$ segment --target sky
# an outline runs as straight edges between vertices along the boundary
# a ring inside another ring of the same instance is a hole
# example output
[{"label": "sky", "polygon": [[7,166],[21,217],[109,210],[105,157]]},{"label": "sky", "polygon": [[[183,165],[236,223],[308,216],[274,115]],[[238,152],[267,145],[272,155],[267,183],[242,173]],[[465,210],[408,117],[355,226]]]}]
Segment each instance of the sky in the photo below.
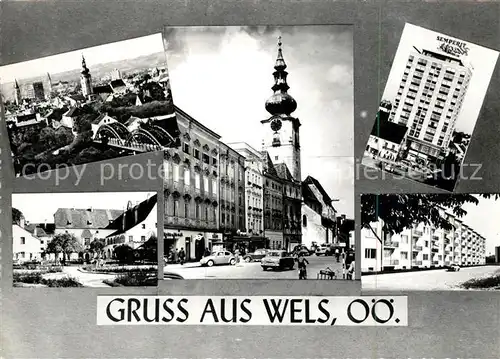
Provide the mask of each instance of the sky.
[{"label": "sky", "polygon": [[21,80],[41,76],[45,76],[47,72],[51,74],[59,73],[76,69],[81,67],[82,54],[84,56],[88,67],[92,68],[92,65],[130,59],[164,51],[163,47],[162,34],[158,33],[156,34],[127,40],[88,48],[18,63],[0,67],[0,83],[11,83],[16,79]]},{"label": "sky", "polygon": [[[353,133],[354,129],[353,98],[353,33],[351,25],[329,26],[247,27],[182,27],[170,28],[165,31],[165,47],[174,103],[196,119],[220,135],[225,143],[245,141],[256,149],[261,150],[263,127],[260,121],[269,118],[270,114],[265,109],[265,102],[272,94],[274,66],[277,54],[277,39],[281,34],[283,55],[287,65],[289,92],[298,103],[297,109],[292,115],[299,118],[302,125],[300,129],[302,178],[310,175],[318,179],[330,196],[341,201],[333,203],[338,211],[350,217],[354,217],[354,151]],[[269,130],[268,124],[264,129]]]},{"label": "sky", "polygon": [[[58,208],[73,208],[86,209],[91,207],[95,209],[108,209],[125,210],[129,200],[135,205],[135,202],[141,202],[154,195],[156,192],[97,192],[95,193],[46,193],[12,194],[12,207],[21,211],[28,222],[33,223],[53,223],[54,219],[54,215]],[[153,210],[154,214],[157,212]]]},{"label": "sky", "polygon": [[439,52],[438,47],[440,43],[437,39],[438,34],[450,39],[458,40],[466,43],[469,50],[468,55],[461,58],[464,63],[472,65],[473,69],[472,76],[462,107],[462,109],[456,123],[456,129],[465,133],[472,134],[475,125],[492,75],[498,58],[498,52],[469,42],[407,23],[405,26],[392,66],[388,80],[383,95],[383,99],[394,102],[406,65],[410,53],[415,46],[418,50],[427,49],[431,51]]},{"label": "sky", "polygon": [[486,238],[486,255],[495,254],[494,249],[496,246],[500,246],[500,227],[498,224],[498,220],[500,217],[500,199],[495,200],[494,198],[488,199],[476,196],[479,200],[479,204],[477,205],[469,203],[464,204],[462,208],[467,211],[467,215],[461,218],[464,223],[468,225],[481,235]]}]

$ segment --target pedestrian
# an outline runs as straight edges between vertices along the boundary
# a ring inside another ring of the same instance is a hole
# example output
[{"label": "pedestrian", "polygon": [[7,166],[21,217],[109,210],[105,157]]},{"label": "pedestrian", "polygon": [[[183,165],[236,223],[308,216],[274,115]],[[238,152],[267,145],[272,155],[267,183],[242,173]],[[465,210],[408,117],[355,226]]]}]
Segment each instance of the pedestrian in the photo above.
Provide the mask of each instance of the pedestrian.
[{"label": "pedestrian", "polygon": [[309,264],[308,260],[307,260],[303,254],[304,253],[299,253],[296,259],[297,263],[298,263],[299,279],[307,279],[307,264]]},{"label": "pedestrian", "polygon": [[176,264],[178,263],[179,257],[179,253],[178,248],[175,248],[175,251],[173,253],[173,263]]},{"label": "pedestrian", "polygon": [[184,248],[182,247],[178,254],[179,256],[179,260],[181,265],[183,265],[185,262],[186,253],[184,252]]},{"label": "pedestrian", "polygon": [[207,248],[206,248],[204,253],[204,257],[210,256],[210,254],[211,254],[209,249]]},{"label": "pedestrian", "polygon": [[345,254],[343,262],[343,279],[348,279],[348,272],[351,266],[351,263],[353,263],[355,259],[355,254],[353,250],[350,249],[346,251]]},{"label": "pedestrian", "polygon": [[347,271],[347,279],[352,280],[354,279],[355,275],[354,276],[355,266],[355,261],[352,261]]},{"label": "pedestrian", "polygon": [[235,255],[236,263],[239,263],[240,259],[240,251],[238,247],[237,247],[234,253]]},{"label": "pedestrian", "polygon": [[340,256],[340,252],[338,248],[336,248],[335,251],[336,262],[339,263]]}]

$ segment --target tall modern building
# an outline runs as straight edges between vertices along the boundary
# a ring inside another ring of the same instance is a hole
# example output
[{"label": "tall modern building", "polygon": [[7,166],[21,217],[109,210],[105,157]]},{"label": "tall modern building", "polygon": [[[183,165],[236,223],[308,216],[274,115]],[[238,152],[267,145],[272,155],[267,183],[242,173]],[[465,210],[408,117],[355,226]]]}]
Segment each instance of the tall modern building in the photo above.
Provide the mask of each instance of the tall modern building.
[{"label": "tall modern building", "polygon": [[81,88],[82,94],[85,98],[86,97],[90,96],[93,92],[92,83],[92,78],[90,72],[91,71],[87,68],[85,59],[82,55],[82,67],[80,79],[81,83]]},{"label": "tall modern building", "polygon": [[44,100],[45,98],[45,93],[44,89],[43,82],[34,82],[32,85],[35,99],[40,100]]},{"label": "tall modern building", "polygon": [[362,258],[361,263],[362,271],[379,271],[395,269],[399,269],[443,267],[455,264],[466,266],[480,265],[485,263],[486,254],[485,243],[485,238],[450,212],[441,208],[441,214],[447,217],[453,228],[450,231],[421,223],[405,230],[398,234],[391,235],[383,231],[383,221],[371,223],[371,229],[364,228],[361,230]]},{"label": "tall modern building", "polygon": [[52,98],[52,96],[53,86],[51,77],[49,73],[47,73],[47,93],[48,91],[47,96],[48,99]]},{"label": "tall modern building", "polygon": [[408,129],[405,146],[407,159],[411,161],[419,161],[424,164],[435,161],[447,151],[462,105],[472,74],[472,69],[464,64],[461,59],[429,50],[419,50],[414,48],[409,57],[405,69],[390,116],[390,121],[406,126]]}]

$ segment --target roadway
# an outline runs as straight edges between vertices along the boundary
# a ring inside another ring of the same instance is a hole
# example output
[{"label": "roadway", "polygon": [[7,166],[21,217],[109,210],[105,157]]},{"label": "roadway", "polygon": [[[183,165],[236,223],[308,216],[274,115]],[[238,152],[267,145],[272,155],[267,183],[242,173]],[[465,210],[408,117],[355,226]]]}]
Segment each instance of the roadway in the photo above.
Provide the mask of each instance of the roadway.
[{"label": "roadway", "polygon": [[[178,264],[168,264],[164,266],[164,272],[172,272],[180,275],[185,279],[298,279],[298,274],[297,265],[295,265],[293,270],[279,270],[273,271],[271,270],[263,271],[260,262],[253,262],[247,263],[243,262],[233,266],[229,265],[224,265],[209,267],[203,267],[198,263],[189,263],[182,266]],[[308,278],[312,279],[316,279],[317,273],[321,270],[329,267],[336,272],[338,278],[342,278],[342,268],[341,263],[336,263],[335,257],[331,256],[314,256],[306,257],[309,262],[308,268]]]},{"label": "roadway", "polygon": [[444,269],[414,272],[394,273],[387,273],[375,275],[362,276],[362,290],[385,290],[389,291],[394,290],[464,290],[459,284],[471,279],[490,276],[500,271],[500,266],[482,266],[480,267],[474,267],[462,268],[457,272],[448,272]]}]

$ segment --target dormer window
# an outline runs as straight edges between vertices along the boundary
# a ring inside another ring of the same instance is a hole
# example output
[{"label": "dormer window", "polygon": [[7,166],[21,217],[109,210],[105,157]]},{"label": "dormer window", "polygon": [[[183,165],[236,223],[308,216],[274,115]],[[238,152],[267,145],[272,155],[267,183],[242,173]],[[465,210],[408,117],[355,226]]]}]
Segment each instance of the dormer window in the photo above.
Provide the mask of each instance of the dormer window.
[{"label": "dormer window", "polygon": [[91,220],[87,220],[87,225],[92,225],[92,221]]}]

